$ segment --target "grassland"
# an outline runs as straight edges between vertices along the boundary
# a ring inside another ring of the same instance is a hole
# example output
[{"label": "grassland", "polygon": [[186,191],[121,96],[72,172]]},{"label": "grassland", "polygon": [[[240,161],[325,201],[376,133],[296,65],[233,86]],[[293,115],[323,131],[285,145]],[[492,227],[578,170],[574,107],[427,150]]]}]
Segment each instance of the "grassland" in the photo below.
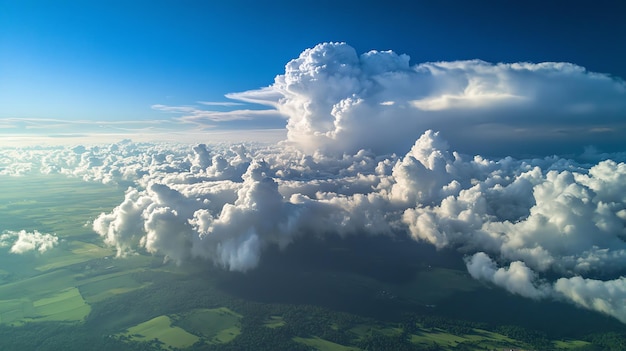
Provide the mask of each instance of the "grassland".
[{"label": "grassland", "polygon": [[156,339],[164,344],[163,347],[187,348],[202,339],[209,344],[217,345],[230,342],[241,333],[239,325],[242,316],[226,307],[212,309],[195,309],[183,314],[169,315],[162,315],[132,327],[128,328],[126,332],[116,335],[124,340],[139,341],[148,341]]},{"label": "grassland", "polygon": [[589,346],[591,343],[585,341],[579,340],[558,340],[554,342],[555,346],[556,347],[560,349],[567,350],[579,348]]},{"label": "grassland", "polygon": [[38,299],[32,299],[33,296],[0,301],[0,323],[14,325],[20,325],[27,322],[52,321],[77,322],[84,320],[91,310],[90,306],[86,303],[79,291],[75,288],[67,288],[57,292],[53,292]]},{"label": "grassland", "polygon": [[90,303],[98,302],[116,295],[125,293],[140,289],[148,285],[148,283],[139,283],[134,279],[132,277],[132,273],[142,270],[129,270],[107,274],[103,274],[79,281],[76,284],[86,298],[84,299]]},{"label": "grassland", "polygon": [[[443,350],[453,350],[464,342],[467,350],[484,350],[486,347],[490,349],[516,348],[516,349],[529,347],[524,343],[510,338],[500,334],[480,329],[473,329],[471,333],[460,335],[453,334],[448,331],[438,328],[420,328],[407,336],[411,343],[419,347],[424,347],[436,344],[440,346]],[[399,337],[403,332],[403,328],[381,325],[369,325],[358,325],[350,329],[350,332],[354,334],[357,342],[366,338],[371,335],[379,333],[388,337]]]},{"label": "grassland", "polygon": [[171,324],[172,322],[168,316],[160,316],[128,329],[123,335],[134,341],[143,341],[158,340],[165,344],[166,347],[185,348],[190,346],[199,340],[199,337],[190,333],[179,327],[173,326]]},{"label": "grassland", "polygon": [[270,316],[265,322],[263,325],[271,329],[278,328],[283,326],[287,324],[286,323],[283,318],[282,316]]},{"label": "grassland", "polygon": [[216,344],[220,344],[230,342],[241,333],[239,325],[240,321],[243,316],[225,307],[213,309],[197,309],[182,315],[176,315],[176,325],[177,325],[197,335],[205,337],[209,343]]},{"label": "grassland", "polygon": [[37,319],[48,321],[82,321],[89,313],[91,308],[85,301],[77,288],[68,288],[52,296],[33,301],[33,307],[38,315]]},{"label": "grassland", "polygon": [[293,340],[297,342],[314,348],[320,351],[358,351],[361,349],[354,347],[350,346],[346,346],[316,337],[310,337],[306,338],[302,337],[294,337]]},{"label": "grassland", "polygon": [[43,272],[86,262],[95,259],[106,257],[113,254],[113,250],[109,248],[105,248],[94,244],[73,240],[75,241],[68,242],[61,249],[53,251],[46,255],[44,263],[34,268],[37,270]]},{"label": "grassland", "polygon": [[472,346],[467,347],[474,350],[484,350],[485,346],[491,349],[499,349],[504,348],[513,349],[521,349],[530,347],[528,345],[500,334],[478,329],[474,329],[474,333],[458,336],[440,329],[434,329],[432,330],[419,332],[410,336],[410,341],[415,344],[420,345],[429,345],[435,343],[447,349],[453,349],[460,344],[465,343]]},{"label": "grassland", "polygon": [[20,177],[0,176],[0,192],[2,199],[0,206],[0,222],[2,226],[1,230],[23,230],[30,231],[37,230],[48,233],[55,233],[60,237],[65,238],[93,233],[87,223],[92,220],[102,212],[111,210],[123,197],[123,190],[97,183],[91,183],[61,175],[29,175]]},{"label": "grassland", "polygon": [[[0,177],[0,190],[2,200],[0,207],[0,230],[17,231],[21,230],[54,233],[59,237],[60,244],[44,253],[30,252],[19,255],[9,253],[6,247],[0,254],[0,264],[6,268],[1,274],[0,297],[0,324],[20,325],[29,322],[61,321],[66,322],[81,322],[88,316],[91,310],[89,303],[120,293],[130,291],[142,286],[130,278],[131,270],[118,273],[114,279],[105,268],[88,268],[112,264],[103,259],[113,254],[112,250],[94,242],[89,242],[82,238],[98,239],[90,227],[85,225],[103,210],[110,209],[122,196],[122,192],[100,184],[89,183],[59,175],[34,175],[22,177]],[[81,279],[88,270],[96,277]],[[107,282],[106,287],[96,283],[103,280]]]}]

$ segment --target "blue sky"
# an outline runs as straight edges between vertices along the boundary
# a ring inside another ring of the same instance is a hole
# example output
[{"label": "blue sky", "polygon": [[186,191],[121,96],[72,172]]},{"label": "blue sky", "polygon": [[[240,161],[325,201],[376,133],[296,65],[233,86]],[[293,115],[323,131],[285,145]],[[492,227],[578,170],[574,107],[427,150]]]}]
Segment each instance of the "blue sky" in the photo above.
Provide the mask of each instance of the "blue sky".
[{"label": "blue sky", "polygon": [[[165,121],[154,128],[178,130],[184,128],[171,120],[181,114],[164,111],[153,106],[199,106],[198,101],[215,102],[227,101],[225,94],[254,89],[272,84],[276,75],[284,73],[285,64],[306,49],[322,42],[345,41],[360,54],[372,50],[389,50],[410,55],[412,64],[430,61],[447,61],[479,58],[488,62],[553,61],[571,62],[591,70],[626,78],[626,45],[626,25],[622,19],[626,6],[619,2],[589,1],[516,2],[502,1],[319,1],[313,2],[291,1],[0,1],[0,126],[18,128],[4,128],[0,133],[37,132],[36,126],[50,127],[49,119],[58,122],[57,133],[69,133],[93,127],[91,121]],[[277,118],[215,123],[214,129],[283,128],[285,120]],[[258,106],[231,106],[209,105],[211,110],[223,111],[238,108],[262,108]],[[68,129],[61,126],[65,120],[84,121]],[[143,123],[122,125],[129,128],[140,128]]]}]

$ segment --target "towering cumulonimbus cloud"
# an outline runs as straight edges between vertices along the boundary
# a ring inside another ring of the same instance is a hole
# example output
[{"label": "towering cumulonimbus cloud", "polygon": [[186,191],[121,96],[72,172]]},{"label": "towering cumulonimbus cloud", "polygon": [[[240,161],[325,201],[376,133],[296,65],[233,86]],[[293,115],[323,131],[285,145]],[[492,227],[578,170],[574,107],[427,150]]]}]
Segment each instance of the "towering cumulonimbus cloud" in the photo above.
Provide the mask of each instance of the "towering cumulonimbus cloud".
[{"label": "towering cumulonimbus cloud", "polygon": [[389,51],[371,51],[360,55],[346,43],[323,43],[305,51],[286,65],[284,74],[278,75],[272,85],[263,89],[227,95],[231,98],[269,105],[287,117],[288,139],[309,153],[318,150],[337,153],[354,153],[361,149],[368,149],[378,153],[404,152],[424,130],[433,129],[444,133],[453,146],[466,152],[500,156],[515,154],[543,154],[548,146],[554,152],[581,152],[584,146],[594,144],[613,149],[622,143],[622,137],[626,129],[622,114],[626,106],[626,86],[623,81],[604,74],[589,72],[577,65],[559,62],[494,64],[478,60],[423,63],[411,66],[409,57]]},{"label": "towering cumulonimbus cloud", "polygon": [[[287,116],[288,140],[277,145],[197,145],[139,144],[128,141],[98,147],[4,150],[0,155],[0,174],[19,175],[38,170],[128,186],[124,200],[115,208],[96,217],[92,228],[122,256],[141,250],[177,262],[199,257],[231,270],[244,271],[256,268],[269,245],[287,249],[290,243],[304,235],[394,235],[400,232],[439,248],[454,248],[463,254],[469,275],[525,297],[535,299],[560,299],[626,321],[623,302],[626,298],[626,178],[624,153],[603,153],[593,148],[574,150],[568,148],[605,139],[614,147],[625,129],[619,117],[626,114],[626,89],[622,81],[566,63],[491,64],[481,61],[438,62],[411,66],[408,57],[390,52],[370,52],[359,56],[348,44],[326,43],[307,50],[287,65],[285,73],[276,77],[274,84],[264,89],[229,95],[240,100],[268,104]],[[552,143],[565,145],[569,153],[582,152],[577,160],[559,155],[530,158],[476,154],[476,149],[494,153],[532,154],[535,147],[557,155]]]}]

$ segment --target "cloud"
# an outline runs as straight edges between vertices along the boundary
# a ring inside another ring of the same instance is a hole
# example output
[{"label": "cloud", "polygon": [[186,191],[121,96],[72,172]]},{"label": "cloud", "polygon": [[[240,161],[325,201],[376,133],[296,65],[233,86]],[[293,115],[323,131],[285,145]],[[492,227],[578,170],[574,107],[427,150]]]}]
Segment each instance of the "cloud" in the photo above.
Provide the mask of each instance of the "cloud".
[{"label": "cloud", "polygon": [[607,148],[623,146],[622,137],[626,127],[622,117],[626,107],[626,84],[605,74],[588,72],[582,67],[568,63],[551,62],[539,63],[490,63],[478,60],[423,63],[411,66],[407,56],[388,51],[373,51],[360,55],[346,43],[325,43],[306,50],[287,64],[284,73],[276,77],[272,85],[263,89],[228,95],[229,98],[271,106],[288,118],[288,139],[308,152],[316,151],[353,153],[361,149],[369,149],[377,153],[403,152],[420,134],[429,129],[438,130],[445,134],[453,146],[472,153],[492,154],[497,150],[501,154],[557,153],[597,143]]},{"label": "cloud", "polygon": [[[474,277],[501,287],[512,293],[535,299],[546,298],[560,299],[605,313],[593,300],[600,297],[610,305],[612,286],[622,284],[623,263],[626,258],[626,164],[608,159],[589,164],[555,156],[531,159],[472,157],[454,151],[442,133],[428,130],[422,134],[403,155],[382,155],[362,150],[352,154],[307,153],[292,144],[194,144],[137,143],[127,140],[110,145],[40,148],[1,149],[0,158],[5,175],[29,172],[60,173],[88,180],[128,185],[124,200],[117,207],[98,216],[93,223],[93,229],[122,256],[136,252],[147,252],[178,262],[199,257],[231,270],[244,271],[254,269],[270,245],[286,249],[301,236],[347,235],[395,235],[400,232],[440,248],[453,248],[467,256],[467,271]],[[610,314],[622,320],[626,317],[616,312]]]},{"label": "cloud", "polygon": [[559,278],[554,285],[555,290],[576,304],[582,307],[609,315],[619,319],[622,323],[626,323],[626,304],[624,304],[626,297],[626,278],[622,277],[612,280],[605,281],[593,279],[585,279],[579,276],[569,278]]},{"label": "cloud", "polygon": [[[373,51],[359,56],[347,44],[320,44],[291,61],[270,87],[226,96],[241,101],[264,104],[287,117],[287,140],[274,144],[183,144],[122,142],[97,146],[1,149],[0,173],[16,175],[30,172],[57,173],[129,187],[121,204],[97,217],[92,228],[122,256],[135,252],[151,253],[179,263],[196,257],[231,270],[244,271],[256,268],[269,246],[288,250],[291,243],[302,236],[349,235],[406,235],[439,248],[455,249],[467,257],[466,266],[472,276],[516,294],[533,299],[559,299],[625,320],[626,312],[616,307],[623,295],[626,253],[626,167],[623,153],[600,152],[598,148],[581,148],[579,158],[568,143],[595,141],[591,127],[600,125],[623,136],[617,115],[624,111],[624,84],[605,75],[587,72],[579,66],[565,63],[532,63],[492,64],[481,61],[438,62],[410,66],[408,56]],[[529,158],[508,156],[493,157],[474,151],[532,153],[533,146],[552,154],[551,144],[564,142],[568,154]]]},{"label": "cloud", "polygon": [[222,107],[239,106],[244,104],[236,102],[230,101],[223,102],[207,101],[198,101],[200,104],[208,106],[224,106]]},{"label": "cloud", "polygon": [[78,142],[109,143],[132,136],[136,138],[149,138],[153,140],[162,140],[171,138],[179,132],[185,131],[187,135],[193,131],[183,122],[163,119],[139,120],[72,120],[48,118],[0,118],[0,125],[11,126],[11,128],[2,130],[3,145],[20,147],[26,144],[39,145],[73,144]]},{"label": "cloud", "polygon": [[40,253],[44,253],[58,244],[58,238],[56,235],[52,234],[41,233],[36,230],[32,232],[28,232],[24,230],[18,232],[14,231],[3,231],[0,235],[0,247],[6,247],[10,246],[9,252],[16,254],[23,254],[32,251],[37,251]]},{"label": "cloud", "polygon": [[[157,104],[150,107],[156,110],[179,114],[183,115],[177,119],[183,122],[199,124],[205,126],[209,126],[208,122],[222,122],[238,120],[249,120],[262,117],[265,118],[275,118],[280,116],[275,110],[263,110],[241,109],[230,111],[218,111],[204,110],[189,106],[169,106]],[[230,105],[220,105],[223,106],[232,106]]]},{"label": "cloud", "polygon": [[496,263],[483,252],[478,252],[469,258],[466,263],[468,271],[473,278],[477,279],[489,281],[504,288],[510,292],[516,294],[529,298],[537,299],[548,296],[548,289],[546,286],[538,287],[534,284],[537,278],[534,272],[527,267],[524,262],[518,261],[511,262],[509,267],[497,268]]},{"label": "cloud", "polygon": [[[159,104],[155,104],[150,107],[155,110],[181,115],[175,120],[185,123],[191,123],[204,128],[214,128],[219,123],[229,122],[241,120],[270,119],[277,119],[281,120],[284,118],[278,111],[271,109],[238,109],[227,111],[222,111],[208,110],[190,106],[171,106]],[[211,106],[231,107],[241,105],[241,103],[231,102],[216,103],[212,102],[198,102],[201,104]]]}]

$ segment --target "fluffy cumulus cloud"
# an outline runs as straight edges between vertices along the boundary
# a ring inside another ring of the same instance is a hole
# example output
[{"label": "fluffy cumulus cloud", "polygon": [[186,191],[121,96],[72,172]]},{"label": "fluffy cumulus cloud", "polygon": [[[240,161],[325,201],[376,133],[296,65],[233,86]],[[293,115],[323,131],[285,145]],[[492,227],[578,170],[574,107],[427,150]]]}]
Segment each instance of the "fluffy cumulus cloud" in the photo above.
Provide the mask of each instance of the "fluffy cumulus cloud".
[{"label": "fluffy cumulus cloud", "polygon": [[536,287],[536,274],[526,266],[524,262],[520,261],[513,261],[508,268],[497,268],[496,263],[483,252],[479,252],[470,257],[467,262],[467,269],[471,276],[475,278],[490,281],[497,285],[501,286],[511,292],[525,297],[537,299],[546,296],[547,290],[546,286],[540,287]]},{"label": "fluffy cumulus cloud", "polygon": [[[479,61],[433,63],[410,66],[408,57],[390,52],[371,52],[359,56],[346,44],[323,44],[306,51],[287,65],[285,73],[266,89],[231,95],[241,100],[270,104],[288,117],[289,140],[276,145],[256,144],[151,144],[126,141],[104,146],[4,149],[0,154],[0,174],[19,175],[31,172],[56,173],[128,187],[122,203],[94,219],[93,229],[122,256],[136,252],[148,252],[178,263],[196,257],[234,271],[254,270],[270,245],[286,249],[298,237],[329,235],[406,235],[439,248],[454,248],[465,256],[470,276],[531,299],[560,299],[626,321],[624,267],[626,256],[626,166],[623,153],[604,153],[592,148],[578,150],[580,157],[544,156],[536,158],[498,157],[476,154],[474,150],[513,149],[523,155],[519,140],[545,148],[547,139],[559,142],[564,135],[593,142],[594,125],[608,138],[621,131],[618,116],[625,113],[624,84],[605,75],[592,73],[572,64],[491,64]],[[461,148],[476,141],[476,148]]]},{"label": "fluffy cumulus cloud", "polygon": [[20,231],[3,231],[0,235],[0,247],[10,247],[9,252],[16,254],[22,254],[27,252],[36,251],[40,253],[43,253],[54,247],[58,244],[58,237],[53,234],[41,233],[37,231],[29,232],[22,230]]}]

